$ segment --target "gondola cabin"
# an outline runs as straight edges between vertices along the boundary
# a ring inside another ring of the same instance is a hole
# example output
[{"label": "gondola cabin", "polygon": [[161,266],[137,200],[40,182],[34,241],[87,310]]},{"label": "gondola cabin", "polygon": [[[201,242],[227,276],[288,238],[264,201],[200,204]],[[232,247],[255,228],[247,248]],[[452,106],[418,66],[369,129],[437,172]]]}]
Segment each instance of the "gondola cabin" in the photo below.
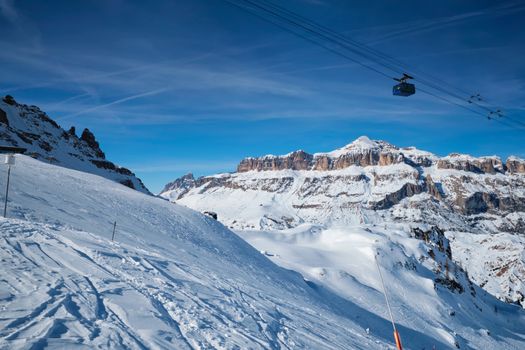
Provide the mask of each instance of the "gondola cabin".
[{"label": "gondola cabin", "polygon": [[398,96],[409,96],[415,94],[415,86],[416,85],[405,82],[401,82],[393,87],[393,95]]}]

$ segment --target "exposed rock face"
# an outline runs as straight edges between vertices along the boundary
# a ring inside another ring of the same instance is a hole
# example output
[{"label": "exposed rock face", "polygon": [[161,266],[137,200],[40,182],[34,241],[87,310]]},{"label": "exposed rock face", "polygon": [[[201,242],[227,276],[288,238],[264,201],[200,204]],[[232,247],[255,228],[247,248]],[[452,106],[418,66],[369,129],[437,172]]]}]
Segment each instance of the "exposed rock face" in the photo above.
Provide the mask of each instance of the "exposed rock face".
[{"label": "exposed rock face", "polygon": [[523,159],[518,158],[514,157],[509,157],[506,162],[506,166],[507,170],[511,173],[517,173],[524,174],[525,172],[525,160]]},{"label": "exposed rock face", "polygon": [[3,144],[27,148],[26,154],[40,160],[99,175],[146,193],[150,193],[140,180],[130,170],[120,167],[105,159],[105,155],[92,132],[86,128],[79,139],[76,134],[75,128],[71,127],[68,131],[64,130],[44,112],[35,106],[30,106],[18,103],[10,96],[5,96],[0,102],[0,138]]},{"label": "exposed rock face", "polygon": [[196,187],[196,182],[194,177],[192,173],[189,173],[181,177],[170,183],[166,184],[162,192],[165,192],[171,189],[177,191],[177,194],[173,193],[173,196],[177,199],[181,198],[185,194],[192,188]]},{"label": "exposed rock face", "polygon": [[[453,154],[443,158],[439,158],[426,152],[419,151],[413,147],[399,148],[383,141],[372,141],[365,137],[362,137],[352,143],[339,150],[327,153],[310,154],[301,150],[282,156],[275,156],[271,155],[258,158],[244,158],[237,167],[237,172],[288,170],[315,170],[319,171],[338,170],[353,166],[389,166],[395,164],[405,163],[415,167],[429,167],[436,164],[439,169],[446,169],[461,170],[480,174],[484,173],[493,174],[506,172],[507,166],[497,157],[485,157],[475,158],[467,155]],[[513,172],[525,172],[525,161],[512,158],[506,162],[511,167]]]},{"label": "exposed rock face", "polygon": [[466,198],[460,197],[457,203],[463,211],[467,214],[478,214],[486,212],[492,209],[498,209],[500,206],[500,201],[498,197],[495,193],[476,192],[470,196]]},{"label": "exposed rock face", "polygon": [[462,170],[470,172],[479,173],[488,173],[493,174],[498,173],[504,173],[506,169],[499,157],[486,157],[474,158],[469,156],[458,154],[452,154],[447,157],[440,159],[437,164],[437,167],[441,169],[449,169]]},{"label": "exposed rock face", "polygon": [[[310,172],[296,193],[304,197],[322,195],[331,198],[339,196],[355,197],[364,195],[341,190],[332,195],[330,188],[332,183],[341,183],[341,186],[376,187],[391,183],[399,183],[376,197],[363,200],[361,206],[379,211],[391,208],[405,199],[421,193],[427,193],[434,198],[456,207],[463,214],[472,215],[502,211],[509,212],[525,209],[525,202],[520,193],[514,196],[503,193],[498,189],[507,186],[519,186],[523,183],[504,177],[497,177],[498,174],[525,173],[525,161],[511,156],[507,161],[506,167],[498,157],[481,157],[477,158],[466,155],[454,154],[441,158],[413,147],[400,148],[383,141],[373,141],[364,136],[334,152],[311,154],[301,151],[296,151],[283,156],[266,156],[258,158],[247,158],[241,161],[237,169],[237,174],[251,172],[266,172],[292,170]],[[190,174],[165,186],[163,193],[172,192],[172,199],[177,200],[183,198],[191,189],[206,185],[206,191],[215,188],[225,188],[246,190],[283,191],[282,175],[257,180],[255,188],[250,182],[236,180],[236,176],[208,177],[195,178]],[[351,169],[369,169],[370,173],[353,176],[345,175],[315,175],[319,171],[327,172]],[[405,170],[381,172],[380,168],[387,168],[400,165]],[[448,172],[440,173],[438,169],[460,171],[453,176]],[[431,175],[429,170],[437,167],[437,174]]]},{"label": "exposed rock face", "polygon": [[305,170],[311,167],[313,156],[303,151],[299,150],[292,153],[286,156],[281,157],[269,156],[258,158],[247,158],[241,161],[237,168],[237,172],[244,172],[253,170],[262,171],[271,171],[288,169],[297,170]]},{"label": "exposed rock face", "polygon": [[87,144],[91,149],[95,151],[96,156],[100,158],[105,159],[105,155],[100,148],[99,144],[96,140],[94,135],[89,129],[85,128],[80,138],[82,140],[87,143]]},{"label": "exposed rock face", "polygon": [[404,157],[402,153],[393,153],[389,152],[387,153],[381,153],[380,156],[378,165],[382,166],[386,166],[398,163],[404,162]]},{"label": "exposed rock face", "polygon": [[406,183],[398,190],[391,193],[386,194],[386,195],[383,199],[379,201],[374,205],[373,209],[378,210],[388,209],[399,203],[402,200],[408,197],[410,197],[416,194],[422,193],[424,190],[421,185],[410,183]]},{"label": "exposed rock face", "polygon": [[3,98],[3,102],[7,104],[8,105],[14,106],[18,104],[17,103],[11,95],[7,95]]},{"label": "exposed rock face", "polygon": [[6,112],[4,110],[0,109],[0,123],[2,123],[8,126],[9,126],[9,120],[8,120]]},{"label": "exposed rock face", "polygon": [[432,179],[431,175],[430,174],[425,177],[426,191],[427,192],[434,197],[438,199],[443,199],[442,189],[440,184],[436,184]]},{"label": "exposed rock face", "polygon": [[237,168],[237,172],[258,171],[293,170],[316,170],[320,171],[344,169],[350,166],[365,166],[378,165],[385,166],[404,162],[404,155],[395,147],[385,142],[374,144],[366,137],[362,137],[355,142],[340,150],[325,154],[318,154],[312,155],[301,150],[293,152],[284,156],[266,156],[259,158],[247,158],[241,161]]}]

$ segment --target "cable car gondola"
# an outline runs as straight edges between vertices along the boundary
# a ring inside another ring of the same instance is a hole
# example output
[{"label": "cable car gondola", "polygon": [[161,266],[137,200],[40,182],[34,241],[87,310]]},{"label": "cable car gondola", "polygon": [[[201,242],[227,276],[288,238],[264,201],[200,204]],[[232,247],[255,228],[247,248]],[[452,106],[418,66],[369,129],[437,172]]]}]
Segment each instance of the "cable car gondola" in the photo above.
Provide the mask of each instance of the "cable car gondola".
[{"label": "cable car gondola", "polygon": [[395,78],[393,79],[399,82],[399,84],[393,86],[393,95],[398,96],[409,96],[415,94],[415,85],[407,82],[408,79],[412,79],[414,78],[404,73],[402,78]]}]

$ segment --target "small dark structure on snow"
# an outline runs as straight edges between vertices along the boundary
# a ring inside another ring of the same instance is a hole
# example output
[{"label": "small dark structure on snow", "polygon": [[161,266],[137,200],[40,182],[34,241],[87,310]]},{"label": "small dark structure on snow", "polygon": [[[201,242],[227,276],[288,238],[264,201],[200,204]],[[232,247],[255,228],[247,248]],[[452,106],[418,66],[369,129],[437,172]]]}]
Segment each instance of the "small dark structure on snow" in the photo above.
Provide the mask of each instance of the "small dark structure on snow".
[{"label": "small dark structure on snow", "polygon": [[218,216],[216,212],[209,211],[205,211],[202,213],[211,217],[216,220],[218,219]]},{"label": "small dark structure on snow", "polygon": [[0,145],[0,153],[17,154],[15,153],[22,154],[24,153],[28,150],[25,148],[10,146],[8,146]]}]

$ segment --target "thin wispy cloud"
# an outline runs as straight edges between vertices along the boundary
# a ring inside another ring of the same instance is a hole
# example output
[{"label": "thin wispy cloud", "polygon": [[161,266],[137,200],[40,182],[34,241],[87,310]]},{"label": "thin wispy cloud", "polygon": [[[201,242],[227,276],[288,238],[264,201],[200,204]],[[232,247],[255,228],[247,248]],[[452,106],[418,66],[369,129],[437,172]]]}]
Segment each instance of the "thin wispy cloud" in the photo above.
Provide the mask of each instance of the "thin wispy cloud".
[{"label": "thin wispy cloud", "polygon": [[[34,0],[24,1],[0,0],[0,63],[2,70],[0,93],[13,95],[19,102],[37,105],[58,121],[92,129],[110,160],[127,163],[130,148],[134,149],[132,169],[143,173],[146,181],[160,181],[154,174],[199,171],[204,173],[233,168],[242,156],[302,148],[305,143],[315,152],[316,145],[329,139],[334,146],[341,146],[361,134],[369,134],[395,142],[403,137],[417,137],[435,147],[431,151],[442,149],[443,136],[467,134],[479,137],[457,141],[466,148],[493,136],[517,141],[501,146],[507,150],[523,147],[515,131],[421,93],[418,88],[425,88],[416,81],[416,95],[404,99],[392,96],[393,80],[375,74],[273,26],[242,13],[224,2],[187,0],[146,2],[129,0],[120,3],[59,1],[53,7]],[[378,4],[366,2],[299,0],[281,6],[298,10],[304,15],[364,43],[372,43],[389,55],[407,63],[409,70],[427,72],[466,91],[476,89],[494,103],[523,115],[524,77],[522,63],[524,34],[519,31],[524,3],[520,1],[486,4],[455,2],[419,4],[403,2]],[[69,16],[57,14],[57,6]]]},{"label": "thin wispy cloud", "polygon": [[505,4],[491,7],[481,10],[455,15],[413,22],[405,24],[406,25],[401,24],[401,28],[393,31],[389,29],[388,34],[367,41],[367,44],[371,45],[386,41],[390,39],[412,35],[419,35],[425,32],[432,31],[451,26],[461,24],[467,21],[488,17],[497,17],[515,13],[525,10],[525,4],[517,2],[515,3]]},{"label": "thin wispy cloud", "polygon": [[15,6],[14,0],[0,0],[0,15],[7,20],[14,31],[10,33],[9,32],[3,33],[3,40],[8,41],[12,44],[16,44],[19,46],[25,46],[27,49],[35,52],[42,51],[41,34],[36,25],[25,16],[19,12]]},{"label": "thin wispy cloud", "polygon": [[15,24],[19,18],[19,15],[14,6],[14,4],[13,0],[0,0],[0,13],[8,20],[12,23]]},{"label": "thin wispy cloud", "polygon": [[99,105],[89,108],[58,118],[59,121],[63,121],[70,118],[84,114],[92,112],[112,106],[120,104],[126,102],[142,98],[149,96],[156,95],[165,92],[169,90],[169,88],[161,88],[163,89],[158,89],[129,96],[107,103]]}]

